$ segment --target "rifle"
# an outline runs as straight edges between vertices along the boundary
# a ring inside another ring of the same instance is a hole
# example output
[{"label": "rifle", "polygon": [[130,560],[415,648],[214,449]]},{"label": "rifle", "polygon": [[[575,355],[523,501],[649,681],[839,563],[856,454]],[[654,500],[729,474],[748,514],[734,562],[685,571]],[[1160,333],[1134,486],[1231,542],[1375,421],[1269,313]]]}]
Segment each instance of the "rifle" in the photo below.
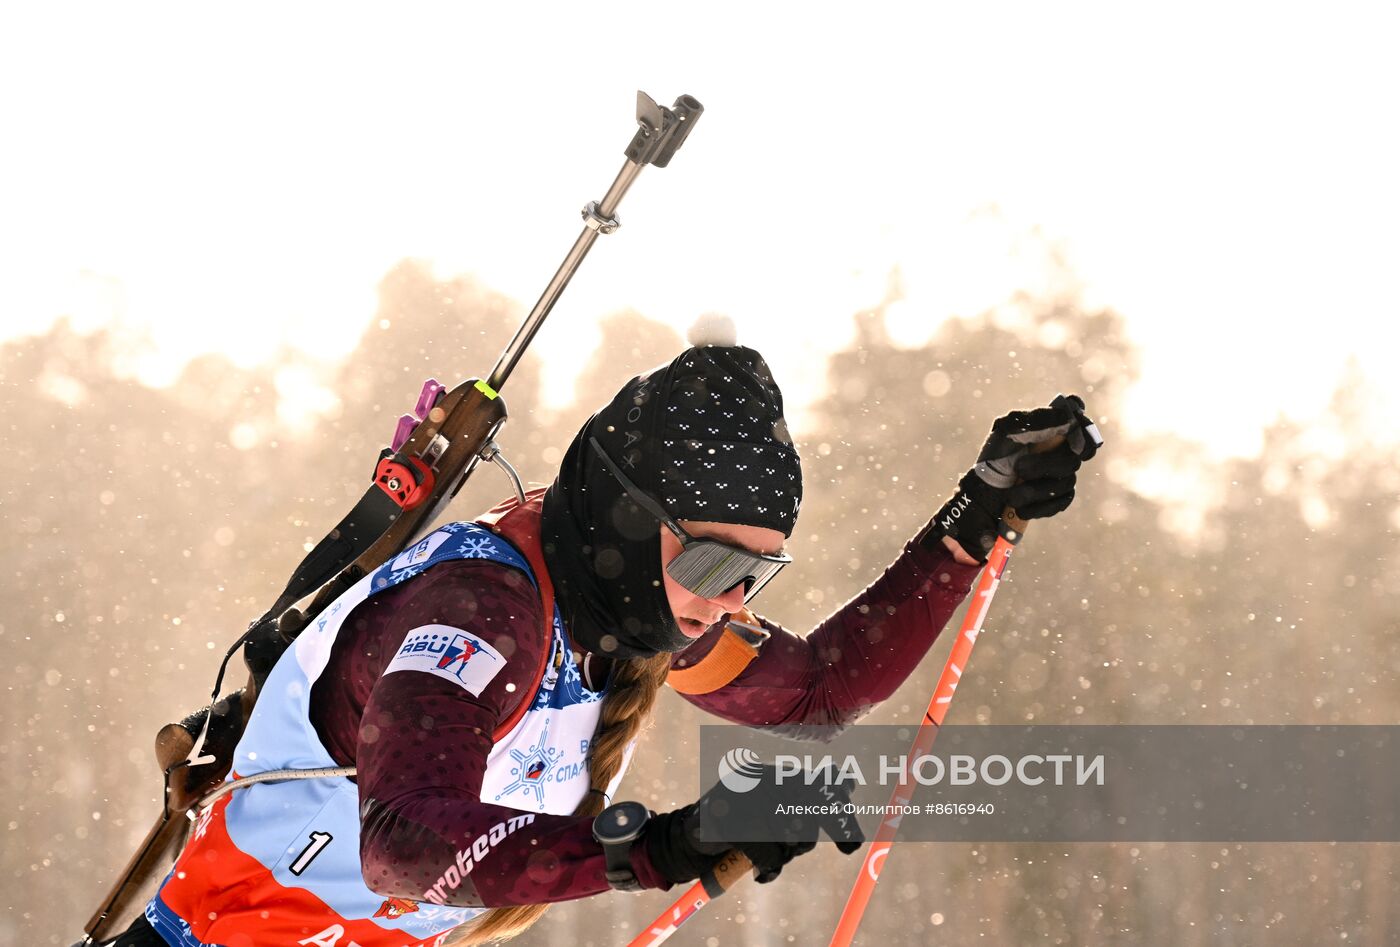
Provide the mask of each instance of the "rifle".
[{"label": "rifle", "polygon": [[[304,558],[275,602],[228,649],[220,665],[208,707],[162,728],[156,736],[156,754],[164,775],[163,808],[157,820],[87,924],[77,947],[86,947],[115,937],[151,895],[162,870],[182,848],[195,813],[231,770],[233,752],[268,674],[291,642],[328,605],[370,571],[411,545],[449,504],[481,461],[496,463],[508,474],[522,502],[525,494],[519,478],[495,443],[508,415],[500,391],[598,236],[615,232],[620,226],[615,210],[644,166],[666,167],[704,109],[693,96],[682,95],[667,109],[639,90],[636,111],[637,129],[625,151],[626,161],[601,201],[588,202],[582,210],[583,230],[486,379],[469,378],[450,390],[433,380],[425,382],[414,414],[401,417],[391,446],[381,451],[370,487],[352,509]],[[241,648],[249,675],[244,687],[220,699],[227,664]],[[312,601],[302,610],[294,606],[310,595]]]}]

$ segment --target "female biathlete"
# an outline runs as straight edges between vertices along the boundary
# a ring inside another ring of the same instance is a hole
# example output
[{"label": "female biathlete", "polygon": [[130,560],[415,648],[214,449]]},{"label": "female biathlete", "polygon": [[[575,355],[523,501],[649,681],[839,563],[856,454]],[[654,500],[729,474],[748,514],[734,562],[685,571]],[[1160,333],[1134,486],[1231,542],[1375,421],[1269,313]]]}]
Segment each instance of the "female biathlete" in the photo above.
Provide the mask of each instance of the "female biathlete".
[{"label": "female biathlete", "polygon": [[[1079,464],[1093,454],[1082,413],[1063,407],[1014,412],[998,420],[981,455],[945,506],[872,585],[802,637],[746,610],[744,603],[782,569],[803,493],[800,460],[784,423],[781,393],[759,353],[737,345],[688,348],[669,364],[632,380],[578,432],[551,487],[498,507],[477,521],[441,527],[349,589],[296,638],[267,680],[236,753],[231,779],[274,770],[356,766],[357,775],[260,783],[239,788],[203,811],[181,856],[142,916],[115,945],[386,947],[494,940],[520,933],[552,903],[620,890],[663,889],[701,877],[730,847],[743,851],[766,882],[826,831],[848,852],[861,842],[852,820],[788,820],[765,842],[717,842],[695,830],[705,800],[661,815],[613,796],[663,683],[724,720],[759,727],[846,724],[891,695],[914,669],[969,589],[1008,505],[1026,519],[1054,515],[1071,504]],[[1030,453],[1033,444],[1062,435],[1067,443],[1051,452]]]}]

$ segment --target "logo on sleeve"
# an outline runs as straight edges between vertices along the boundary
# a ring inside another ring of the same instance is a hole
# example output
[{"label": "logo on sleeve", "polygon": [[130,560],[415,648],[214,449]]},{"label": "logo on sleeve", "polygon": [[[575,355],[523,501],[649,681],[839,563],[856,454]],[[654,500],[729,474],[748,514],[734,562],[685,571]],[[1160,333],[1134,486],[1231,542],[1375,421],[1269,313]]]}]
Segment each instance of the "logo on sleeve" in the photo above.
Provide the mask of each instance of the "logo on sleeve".
[{"label": "logo on sleeve", "polygon": [[400,671],[417,671],[429,673],[453,681],[473,695],[478,697],[506,662],[502,655],[479,637],[448,625],[427,625],[411,631],[406,637],[400,649],[385,669],[384,674]]}]

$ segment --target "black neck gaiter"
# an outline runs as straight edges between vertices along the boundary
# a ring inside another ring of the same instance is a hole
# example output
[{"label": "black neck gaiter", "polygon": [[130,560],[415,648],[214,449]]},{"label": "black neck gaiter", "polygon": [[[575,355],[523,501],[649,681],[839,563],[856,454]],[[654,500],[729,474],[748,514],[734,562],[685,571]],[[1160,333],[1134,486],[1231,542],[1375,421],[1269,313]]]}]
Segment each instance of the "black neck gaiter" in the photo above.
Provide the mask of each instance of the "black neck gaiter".
[{"label": "black neck gaiter", "polygon": [[[656,409],[671,372],[669,366],[634,380],[586,423],[566,452],[558,476],[544,496],[542,516],[543,550],[564,622],[577,644],[595,654],[620,659],[646,657],[661,651],[679,651],[690,642],[675,623],[666,600],[660,561],[659,525],[655,518],[634,503],[588,445],[593,436],[643,491],[652,488],[647,473],[656,469],[657,447],[654,429]],[[634,461],[623,458],[627,450]]]}]

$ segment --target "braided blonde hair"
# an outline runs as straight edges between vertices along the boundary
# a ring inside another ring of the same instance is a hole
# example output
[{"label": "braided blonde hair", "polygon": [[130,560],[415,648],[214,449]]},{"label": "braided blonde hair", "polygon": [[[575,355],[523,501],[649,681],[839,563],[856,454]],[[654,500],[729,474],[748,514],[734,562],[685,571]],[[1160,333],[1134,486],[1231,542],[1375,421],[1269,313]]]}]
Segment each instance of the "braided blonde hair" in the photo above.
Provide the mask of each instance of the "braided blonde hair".
[{"label": "braided blonde hair", "polygon": [[[651,657],[615,662],[607,694],[602,703],[599,722],[589,753],[590,790],[573,812],[577,816],[595,816],[606,806],[605,792],[620,770],[628,747],[650,723],[653,705],[670,668],[671,654],[661,653]],[[449,943],[457,947],[464,947],[509,939],[522,933],[543,916],[549,904],[532,904],[492,909],[467,923]]]}]

